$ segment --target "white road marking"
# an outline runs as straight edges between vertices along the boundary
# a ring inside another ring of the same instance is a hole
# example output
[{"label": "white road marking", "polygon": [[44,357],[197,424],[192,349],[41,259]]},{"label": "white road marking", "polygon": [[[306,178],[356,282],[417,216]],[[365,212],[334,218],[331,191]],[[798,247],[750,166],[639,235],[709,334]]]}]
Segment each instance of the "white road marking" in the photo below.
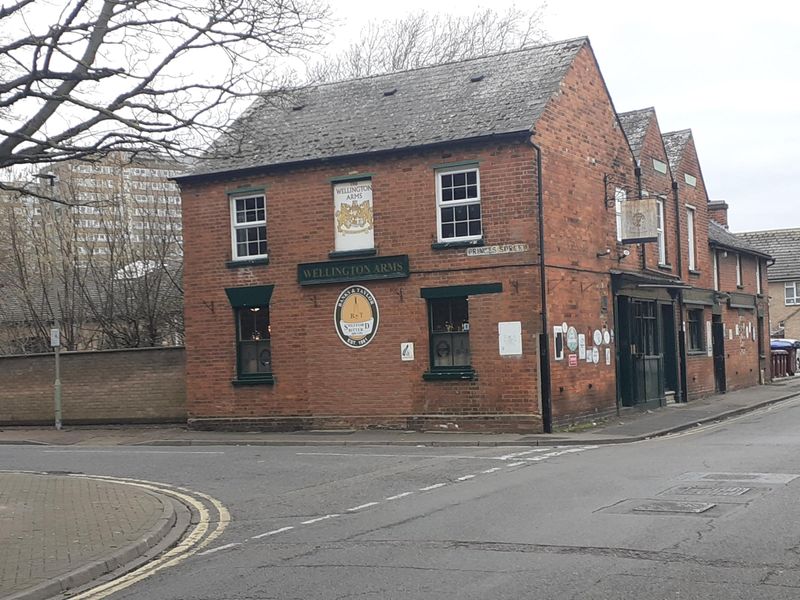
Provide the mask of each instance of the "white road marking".
[{"label": "white road marking", "polygon": [[203,556],[212,554],[220,551],[239,546],[242,544],[240,543],[231,543],[226,545],[225,545],[208,550],[202,552],[196,555],[199,556]]},{"label": "white road marking", "polygon": [[464,481],[472,479],[476,477],[476,475],[472,474],[468,475],[467,475],[457,478],[457,481]]},{"label": "white road marking", "polygon": [[252,537],[251,539],[260,539],[266,537],[272,536],[277,534],[291,530],[295,528],[294,526],[287,526],[281,528],[263,533]]},{"label": "white road marking", "polygon": [[351,453],[336,453],[314,452],[298,452],[297,455],[302,456],[320,456],[343,457],[369,457],[392,458],[432,459],[453,459],[486,460],[507,460],[507,457],[467,455],[426,455],[404,454],[385,454]]},{"label": "white road marking", "polygon": [[447,485],[447,483],[438,483],[426,487],[420,488],[419,491],[427,491],[443,487]]},{"label": "white road marking", "polygon": [[518,462],[510,463],[506,466],[509,467],[515,467],[526,464],[526,462],[525,461],[522,461]]},{"label": "white road marking", "polygon": [[386,501],[390,501],[395,500],[412,495],[415,492],[408,491],[410,492],[405,492],[392,496],[385,498]]},{"label": "white road marking", "polygon": [[482,473],[488,474],[503,470],[502,469],[502,467],[495,467],[482,471]]},{"label": "white road marking", "polygon": [[340,514],[328,514],[323,516],[307,520],[300,523],[303,525],[307,525],[315,523],[329,519],[341,516]]},{"label": "white road marking", "polygon": [[123,452],[128,455],[135,454],[224,454],[224,451],[165,451],[143,450],[131,450],[130,447],[125,447],[118,450],[42,450],[43,453],[121,453]]},{"label": "white road marking", "polygon": [[379,502],[369,502],[358,506],[346,509],[348,513],[349,512],[353,512],[361,510],[369,507],[374,506],[379,504]]},{"label": "white road marking", "polygon": [[496,457],[500,460],[505,460],[512,459],[531,454],[539,452],[544,452],[550,449],[549,447],[543,447],[524,451],[508,454],[498,457]]}]

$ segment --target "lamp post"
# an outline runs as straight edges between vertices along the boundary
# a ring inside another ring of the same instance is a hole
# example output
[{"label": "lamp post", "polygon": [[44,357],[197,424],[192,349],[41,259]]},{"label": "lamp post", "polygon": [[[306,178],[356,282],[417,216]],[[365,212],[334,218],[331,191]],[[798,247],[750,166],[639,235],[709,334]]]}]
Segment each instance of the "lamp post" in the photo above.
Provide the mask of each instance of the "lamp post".
[{"label": "lamp post", "polygon": [[[55,362],[54,400],[55,426],[56,430],[61,430],[62,426],[62,394],[60,372],[60,351],[61,347],[60,314],[60,303],[58,295],[58,283],[55,277],[55,269],[52,279],[52,286],[56,294],[56,301],[55,306],[52,311],[53,316],[54,326],[50,331],[50,343],[54,350]],[[37,174],[37,177],[48,180],[49,182],[51,197],[54,193],[56,175],[48,173],[46,174]]]}]

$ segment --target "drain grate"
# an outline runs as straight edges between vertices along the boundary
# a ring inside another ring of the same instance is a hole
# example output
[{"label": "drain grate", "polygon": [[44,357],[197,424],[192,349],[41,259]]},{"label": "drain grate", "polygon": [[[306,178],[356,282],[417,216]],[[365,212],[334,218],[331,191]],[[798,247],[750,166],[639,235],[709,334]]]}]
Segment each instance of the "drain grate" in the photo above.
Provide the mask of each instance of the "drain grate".
[{"label": "drain grate", "polygon": [[715,507],[715,503],[708,503],[677,501],[657,501],[639,505],[632,510],[635,512],[665,513],[677,513],[698,514],[703,513]]},{"label": "drain grate", "polygon": [[753,488],[732,486],[728,487],[713,487],[691,486],[673,488],[670,493],[678,495],[691,495],[714,496],[741,496],[748,492]]}]

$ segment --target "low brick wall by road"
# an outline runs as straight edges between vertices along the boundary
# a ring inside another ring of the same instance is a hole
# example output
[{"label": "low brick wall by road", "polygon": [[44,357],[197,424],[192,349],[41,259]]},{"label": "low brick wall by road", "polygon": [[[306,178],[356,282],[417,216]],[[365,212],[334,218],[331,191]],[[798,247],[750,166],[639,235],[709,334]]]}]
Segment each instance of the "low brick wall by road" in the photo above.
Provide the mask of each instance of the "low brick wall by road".
[{"label": "low brick wall by road", "polygon": [[[183,347],[61,353],[62,407],[62,419],[65,424],[186,422],[185,355]],[[0,425],[51,424],[54,418],[53,398],[54,358],[52,354],[0,357]]]}]

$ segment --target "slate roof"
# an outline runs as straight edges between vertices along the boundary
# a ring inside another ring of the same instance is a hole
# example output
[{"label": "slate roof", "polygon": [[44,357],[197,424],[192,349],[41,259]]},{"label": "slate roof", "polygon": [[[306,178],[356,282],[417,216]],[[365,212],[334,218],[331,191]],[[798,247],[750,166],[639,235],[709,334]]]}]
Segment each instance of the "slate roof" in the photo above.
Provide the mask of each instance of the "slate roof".
[{"label": "slate roof", "polygon": [[692,135],[691,129],[677,131],[664,133],[662,136],[667,154],[671,170],[676,173],[682,157],[687,143]]},{"label": "slate roof", "polygon": [[768,280],[800,280],[800,228],[787,229],[747,232],[736,234],[761,251],[770,255],[775,259],[775,263],[768,268]]},{"label": "slate roof", "polygon": [[627,137],[635,158],[639,160],[641,151],[648,126],[655,115],[655,110],[652,106],[647,108],[617,114],[619,119],[626,137]]},{"label": "slate roof", "polygon": [[188,175],[177,180],[215,173],[422,146],[444,142],[530,131],[555,92],[579,50],[590,42],[582,37],[526,49],[401,72],[308,87],[266,95],[255,102],[214,144]]},{"label": "slate roof", "polygon": [[770,254],[749,243],[749,242],[738,234],[733,233],[711,219],[709,225],[708,239],[711,246],[715,246],[769,258]]}]

